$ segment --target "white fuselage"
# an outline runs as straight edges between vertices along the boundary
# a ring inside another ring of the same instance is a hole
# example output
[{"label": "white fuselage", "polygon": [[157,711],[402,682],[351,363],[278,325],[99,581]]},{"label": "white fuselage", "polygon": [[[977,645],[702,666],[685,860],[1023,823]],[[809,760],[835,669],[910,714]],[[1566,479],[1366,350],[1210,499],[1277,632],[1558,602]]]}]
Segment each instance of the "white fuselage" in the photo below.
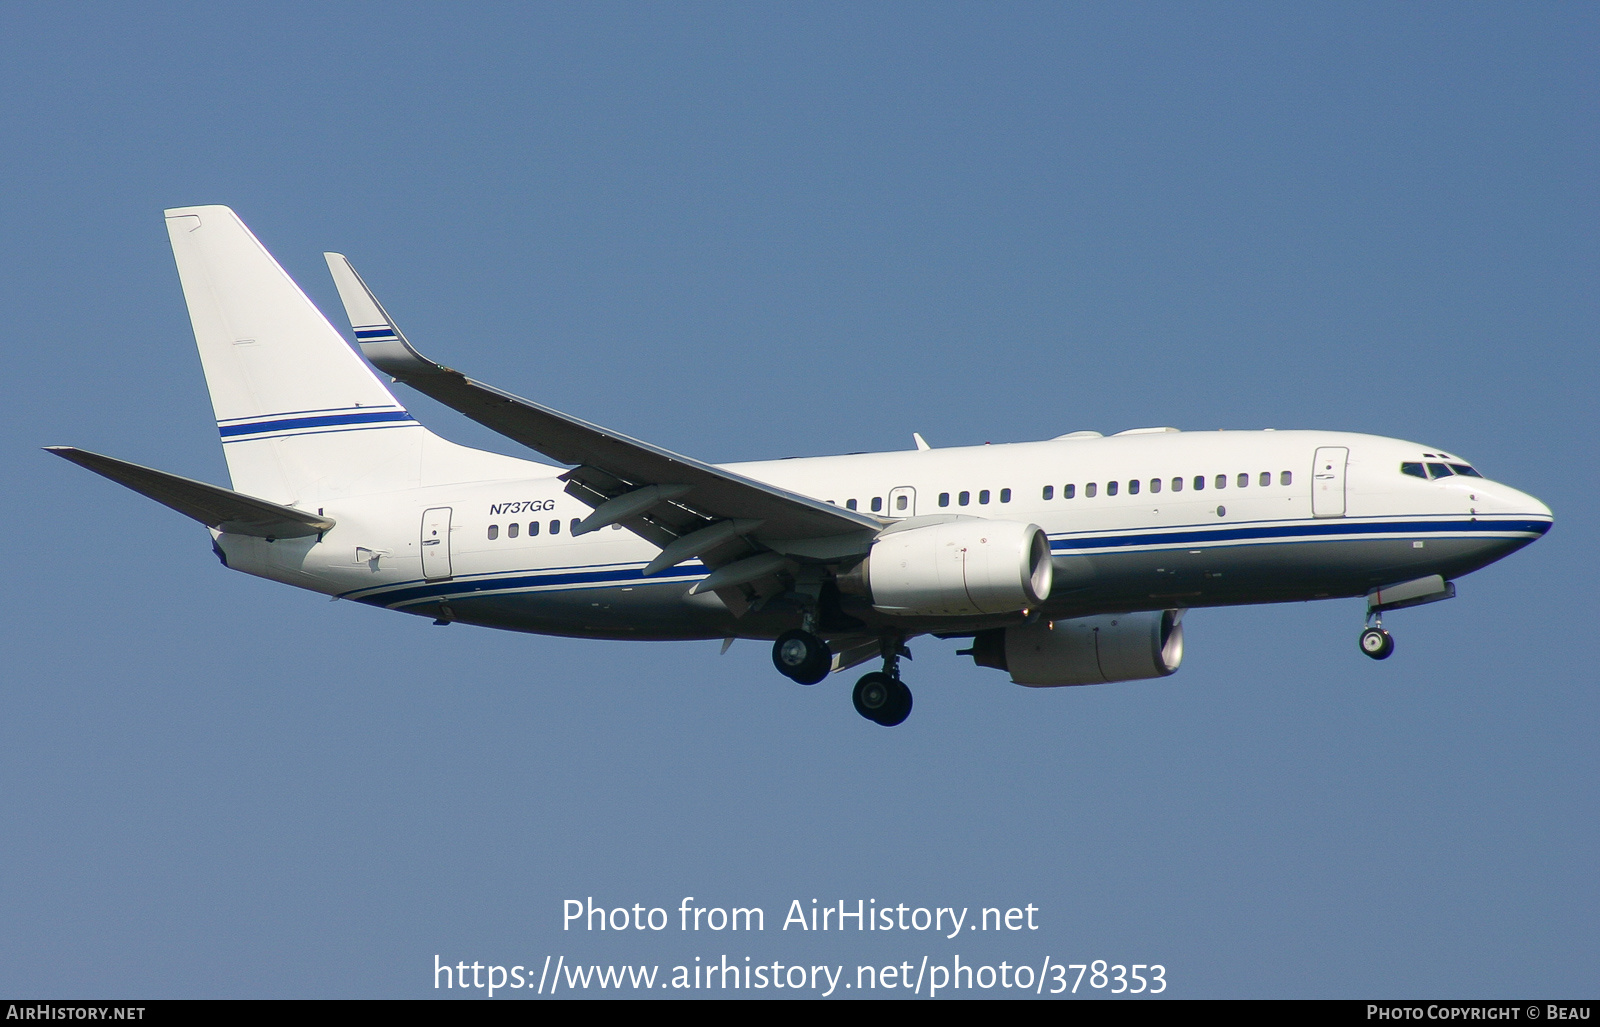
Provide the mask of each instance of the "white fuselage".
[{"label": "white fuselage", "polygon": [[[768,461],[727,466],[740,475],[891,520],[949,514],[1037,524],[1048,534],[1055,560],[1055,586],[1046,609],[1055,616],[1360,595],[1380,585],[1436,573],[1451,579],[1495,560],[1539,537],[1551,524],[1550,510],[1531,496],[1485,478],[1456,475],[1433,481],[1401,473],[1402,462],[1463,462],[1414,443],[1362,434],[1309,431],[1148,432],[1038,442]],[[695,560],[646,579],[639,573],[660,549],[617,526],[574,538],[571,527],[592,510],[565,493],[560,468],[506,458],[493,464],[522,474],[336,500],[325,512],[338,523],[322,537],[275,541],[223,534],[216,540],[228,566],[323,593],[410,612],[517,630],[618,638],[772,637],[782,625],[757,613],[737,618],[712,594],[685,594],[708,570]],[[424,572],[424,533],[447,522]],[[1319,451],[1339,464],[1314,467]],[[940,631],[939,624],[915,624],[914,631]]]}]

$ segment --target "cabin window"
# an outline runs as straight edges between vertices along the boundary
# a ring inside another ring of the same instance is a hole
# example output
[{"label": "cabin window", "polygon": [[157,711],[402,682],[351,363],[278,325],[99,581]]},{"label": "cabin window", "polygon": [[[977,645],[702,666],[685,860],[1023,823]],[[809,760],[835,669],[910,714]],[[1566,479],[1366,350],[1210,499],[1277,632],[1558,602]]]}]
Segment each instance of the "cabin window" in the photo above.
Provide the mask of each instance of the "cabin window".
[{"label": "cabin window", "polygon": [[1159,493],[1162,488],[1162,479],[1156,478],[1150,480],[1150,491],[1153,493]]},{"label": "cabin window", "polygon": [[549,521],[549,533],[552,535],[556,535],[560,533],[561,523],[559,519]]},{"label": "cabin window", "polygon": [[581,522],[579,518],[572,518],[570,522],[570,529],[573,534],[577,534],[578,527]]},{"label": "cabin window", "polygon": [[1128,491],[1130,495],[1139,495],[1141,483],[1138,479],[1128,481]]},{"label": "cabin window", "polygon": [[1198,491],[1204,489],[1206,485],[1206,478],[1202,475],[1196,475],[1193,480],[1193,488]]},{"label": "cabin window", "polygon": [[878,497],[874,496],[871,501],[871,508],[872,512],[881,512],[882,508],[882,497]]},{"label": "cabin window", "polygon": [[846,508],[853,511],[857,509],[857,500],[853,498],[846,500]]},{"label": "cabin window", "polygon": [[909,497],[903,494],[896,497],[896,509],[899,511],[903,511],[907,510],[909,503]]},{"label": "cabin window", "polygon": [[499,526],[496,524],[492,524],[488,526],[487,533],[487,538],[490,540],[494,540],[498,538],[499,532]]},{"label": "cabin window", "polygon": [[1179,492],[1183,490],[1184,480],[1182,477],[1174,477],[1171,482],[1171,490],[1175,492]]},{"label": "cabin window", "polygon": [[1119,488],[1119,482],[1115,481],[1111,481],[1107,483],[1107,496],[1114,496],[1118,494]]},{"label": "cabin window", "polygon": [[1227,476],[1224,474],[1219,474],[1215,476],[1215,488],[1219,489],[1223,489],[1227,487]]},{"label": "cabin window", "polygon": [[529,537],[536,536],[540,533],[540,522],[535,521],[530,523],[529,521],[527,533]]},{"label": "cabin window", "polygon": [[1250,483],[1250,475],[1247,473],[1238,473],[1236,485],[1241,488],[1247,487]]},{"label": "cabin window", "polygon": [[1427,475],[1422,463],[1418,462],[1403,462],[1400,466],[1401,473],[1425,480],[1427,479]]},{"label": "cabin window", "polygon": [[1097,493],[1097,483],[1086,483],[1085,492],[1086,498],[1094,498]]},{"label": "cabin window", "polygon": [[1259,479],[1259,485],[1262,487],[1270,486],[1272,482],[1272,476],[1271,472],[1260,472]]},{"label": "cabin window", "polygon": [[519,531],[519,524],[514,522],[507,525],[507,538],[514,538],[518,537]]},{"label": "cabin window", "polygon": [[1280,473],[1280,484],[1285,486],[1292,483],[1292,471],[1285,470]]},{"label": "cabin window", "polygon": [[1011,500],[1012,491],[1008,488],[1000,491],[999,499],[1001,503],[1009,503]]},{"label": "cabin window", "polygon": [[1075,484],[1068,484],[1063,486],[1062,495],[1064,499],[1074,499],[1076,489]]},{"label": "cabin window", "polygon": [[1052,500],[1054,497],[1054,485],[1044,485],[1042,491],[1042,499],[1046,501]]},{"label": "cabin window", "polygon": [[984,506],[990,502],[990,490],[980,490],[979,495],[979,503]]},{"label": "cabin window", "polygon": [[970,497],[970,492],[963,491],[958,494],[958,505],[963,506],[969,505],[971,496]]},{"label": "cabin window", "polygon": [[950,495],[947,491],[939,494],[938,501],[938,505],[941,507],[948,507],[950,500]]}]

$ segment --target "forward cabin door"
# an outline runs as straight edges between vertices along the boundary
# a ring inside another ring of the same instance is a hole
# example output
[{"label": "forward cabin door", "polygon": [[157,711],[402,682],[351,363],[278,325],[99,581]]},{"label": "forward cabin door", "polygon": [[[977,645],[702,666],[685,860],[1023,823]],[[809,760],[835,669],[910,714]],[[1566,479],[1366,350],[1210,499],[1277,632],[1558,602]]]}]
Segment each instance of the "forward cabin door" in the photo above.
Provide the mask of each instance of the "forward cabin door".
[{"label": "forward cabin door", "polygon": [[1322,447],[1315,451],[1312,484],[1313,493],[1312,502],[1314,517],[1322,518],[1343,517],[1346,511],[1345,482],[1348,447]]},{"label": "forward cabin door", "polygon": [[888,516],[895,518],[908,518],[916,515],[916,496],[914,487],[898,487],[891,491],[888,498]]},{"label": "forward cabin door", "polygon": [[423,576],[428,581],[444,580],[452,577],[450,547],[450,531],[452,508],[430,508],[424,512],[421,525],[421,557]]}]

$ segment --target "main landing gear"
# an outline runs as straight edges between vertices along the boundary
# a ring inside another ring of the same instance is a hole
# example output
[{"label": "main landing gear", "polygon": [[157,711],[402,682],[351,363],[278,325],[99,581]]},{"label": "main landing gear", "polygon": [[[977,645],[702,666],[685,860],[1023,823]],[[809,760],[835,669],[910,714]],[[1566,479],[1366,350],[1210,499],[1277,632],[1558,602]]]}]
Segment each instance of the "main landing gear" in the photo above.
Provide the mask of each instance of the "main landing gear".
[{"label": "main landing gear", "polygon": [[809,631],[802,629],[794,629],[785,632],[776,639],[773,649],[773,663],[780,673],[803,685],[812,685],[821,681],[831,671],[832,655],[825,642]]},{"label": "main landing gear", "polygon": [[[852,698],[856,711],[870,721],[886,727],[896,726],[906,720],[912,710],[913,702],[911,691],[898,677],[898,661],[903,656],[910,656],[900,637],[890,637],[883,640],[884,670],[863,675],[853,690]],[[833,656],[826,642],[805,628],[785,631],[774,643],[772,653],[775,667],[788,678],[804,685],[819,683],[832,670]]]},{"label": "main landing gear", "polygon": [[913,705],[913,698],[910,689],[896,677],[880,672],[873,672],[862,677],[855,686],[852,697],[855,708],[864,718],[886,727],[897,726],[909,716]]},{"label": "main landing gear", "polygon": [[884,671],[866,674],[855,685],[852,696],[853,703],[857,712],[867,719],[882,726],[891,727],[901,724],[910,715],[913,705],[912,692],[898,676],[898,663],[901,656],[910,656],[900,637],[891,637],[883,639]]}]

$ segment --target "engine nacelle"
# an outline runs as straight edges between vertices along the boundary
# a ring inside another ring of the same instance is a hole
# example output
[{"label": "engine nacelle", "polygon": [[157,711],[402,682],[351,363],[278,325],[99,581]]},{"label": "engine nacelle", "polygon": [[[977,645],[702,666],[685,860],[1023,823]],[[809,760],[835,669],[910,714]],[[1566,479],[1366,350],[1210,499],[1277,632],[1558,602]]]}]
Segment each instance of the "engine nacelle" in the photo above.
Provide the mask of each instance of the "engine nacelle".
[{"label": "engine nacelle", "polygon": [[1048,598],[1054,577],[1048,538],[1038,525],[964,517],[915,526],[893,526],[876,539],[860,570],[874,607],[881,612],[909,616],[963,616],[1012,613],[1036,607]]},{"label": "engine nacelle", "polygon": [[1183,653],[1182,609],[1101,616],[1072,620],[1043,620],[1029,625],[979,632],[970,651],[977,665],[1008,671],[1015,683],[1035,687],[1082,685],[1151,678],[1170,675],[1180,667]]}]

